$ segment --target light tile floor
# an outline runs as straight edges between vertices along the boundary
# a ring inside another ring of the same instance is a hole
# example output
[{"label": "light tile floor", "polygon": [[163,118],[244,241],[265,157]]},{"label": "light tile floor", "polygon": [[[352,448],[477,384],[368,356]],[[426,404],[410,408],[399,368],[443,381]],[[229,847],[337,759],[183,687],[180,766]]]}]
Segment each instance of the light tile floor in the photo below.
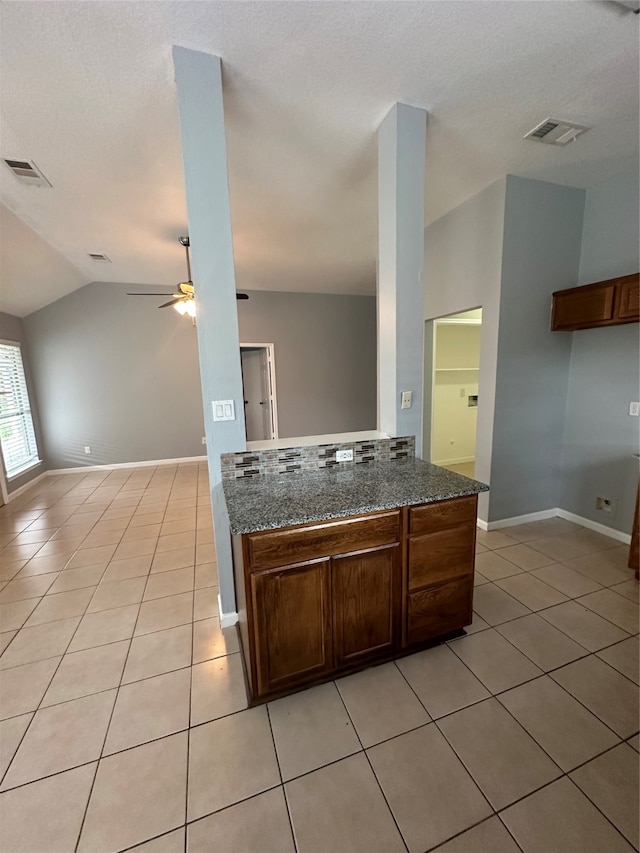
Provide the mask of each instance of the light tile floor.
[{"label": "light tile floor", "polygon": [[492,533],[479,531],[474,623],[463,638],[249,710],[235,629],[219,629],[216,577],[206,469],[196,464],[50,477],[0,511],[0,848],[7,853],[55,853],[135,850],[141,853],[426,853],[568,853],[628,851],[638,847],[638,585],[626,565],[627,547],[558,518]]}]

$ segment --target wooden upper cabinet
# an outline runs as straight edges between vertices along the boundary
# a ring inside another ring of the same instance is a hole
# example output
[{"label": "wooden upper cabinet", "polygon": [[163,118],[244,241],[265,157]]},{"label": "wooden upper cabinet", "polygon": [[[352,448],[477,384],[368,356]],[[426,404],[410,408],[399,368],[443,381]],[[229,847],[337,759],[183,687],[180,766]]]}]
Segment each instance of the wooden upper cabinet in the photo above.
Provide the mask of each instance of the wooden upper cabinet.
[{"label": "wooden upper cabinet", "polygon": [[640,321],[640,302],[639,273],[596,283],[555,292],[553,298],[551,324],[551,331],[569,331],[636,322]]},{"label": "wooden upper cabinet", "polygon": [[619,295],[616,304],[616,315],[620,320],[634,322],[640,318],[640,282],[638,276],[629,276],[627,279],[622,281],[618,288]]}]

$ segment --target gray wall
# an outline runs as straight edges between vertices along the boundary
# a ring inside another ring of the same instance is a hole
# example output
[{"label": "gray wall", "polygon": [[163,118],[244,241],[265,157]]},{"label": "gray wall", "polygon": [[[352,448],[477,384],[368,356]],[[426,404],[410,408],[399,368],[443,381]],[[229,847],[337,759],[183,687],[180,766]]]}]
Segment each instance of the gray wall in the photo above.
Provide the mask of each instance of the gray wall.
[{"label": "gray wall", "polygon": [[508,176],[506,190],[492,463],[489,521],[537,512],[560,505],[560,465],[571,346],[570,335],[549,331],[551,296],[552,291],[576,285],[579,267],[585,191],[560,185]]},{"label": "gray wall", "polygon": [[[628,401],[639,399],[639,332],[637,323],[623,326],[565,333],[572,343],[562,462],[563,485],[561,506],[565,509],[628,533],[631,529],[638,477],[638,464],[630,455],[639,449],[639,420],[628,415]],[[638,172],[634,170],[617,176],[587,191],[579,280],[583,284],[636,272],[640,269],[638,246],[639,220]],[[618,500],[618,509],[614,518],[594,509],[597,496]]]},{"label": "gray wall", "polygon": [[[24,319],[45,440],[41,446],[50,469],[204,455],[202,399],[196,328],[169,308],[157,310],[162,298],[126,296],[127,290],[158,290],[156,286],[93,283]],[[376,330],[374,297],[253,292],[249,300],[237,303],[242,342],[274,343],[281,437],[376,428]],[[91,445],[92,455],[84,455],[83,446]]]},{"label": "gray wall", "polygon": [[[22,319],[0,311],[0,340],[21,343],[21,351],[35,432],[39,453],[42,460],[44,453],[44,445],[40,425],[38,401],[31,373],[30,355],[26,340],[24,325]],[[43,461],[41,463],[29,471],[7,482],[7,489],[10,494],[40,475],[46,468]]]},{"label": "gray wall", "polygon": [[274,343],[280,438],[371,429],[376,429],[376,297],[252,291],[248,301],[237,303],[241,343]]},{"label": "gray wall", "polygon": [[[483,308],[479,384],[478,425],[476,447],[476,477],[483,482],[490,482],[499,319],[506,180],[502,178],[428,227],[425,232],[425,319],[429,320],[478,307]],[[430,391],[425,398],[424,434],[423,445],[426,458],[430,444],[431,411],[429,405]],[[479,517],[487,521],[489,501],[493,493],[479,495]],[[427,323],[427,346],[432,340],[432,324]],[[425,381],[430,384],[430,375],[425,372]],[[431,359],[427,353],[425,371]]]},{"label": "gray wall", "polygon": [[[106,283],[93,283],[28,316],[24,321],[44,436],[44,453],[49,469],[87,465],[119,463],[203,455],[203,421],[196,330],[189,321],[169,308],[158,311],[159,298],[126,296],[128,290],[154,290],[158,288]],[[84,455],[83,446],[91,446],[91,455]]]}]

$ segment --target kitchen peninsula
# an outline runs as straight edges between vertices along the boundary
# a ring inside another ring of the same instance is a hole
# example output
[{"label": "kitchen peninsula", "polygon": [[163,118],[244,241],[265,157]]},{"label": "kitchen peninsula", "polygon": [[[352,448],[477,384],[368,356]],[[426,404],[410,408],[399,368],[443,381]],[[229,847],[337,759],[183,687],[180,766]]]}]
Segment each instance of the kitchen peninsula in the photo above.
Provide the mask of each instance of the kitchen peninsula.
[{"label": "kitchen peninsula", "polygon": [[[335,455],[320,469],[226,477],[224,487],[232,536],[239,627],[251,701],[259,702],[400,654],[440,637],[458,632],[471,622],[477,505],[477,494],[488,486],[402,453],[404,439],[389,439],[391,452],[371,450],[372,459],[368,464],[336,464]],[[246,464],[260,465],[253,456]]]}]

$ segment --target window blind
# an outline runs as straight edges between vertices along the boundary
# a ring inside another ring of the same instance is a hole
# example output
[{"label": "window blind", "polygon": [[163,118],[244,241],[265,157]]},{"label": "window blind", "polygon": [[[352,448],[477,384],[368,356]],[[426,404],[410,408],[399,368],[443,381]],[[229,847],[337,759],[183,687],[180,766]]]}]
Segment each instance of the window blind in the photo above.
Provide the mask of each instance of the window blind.
[{"label": "window blind", "polygon": [[0,343],[0,442],[6,473],[9,478],[16,475],[38,461],[38,454],[21,352],[19,344],[7,343]]}]

